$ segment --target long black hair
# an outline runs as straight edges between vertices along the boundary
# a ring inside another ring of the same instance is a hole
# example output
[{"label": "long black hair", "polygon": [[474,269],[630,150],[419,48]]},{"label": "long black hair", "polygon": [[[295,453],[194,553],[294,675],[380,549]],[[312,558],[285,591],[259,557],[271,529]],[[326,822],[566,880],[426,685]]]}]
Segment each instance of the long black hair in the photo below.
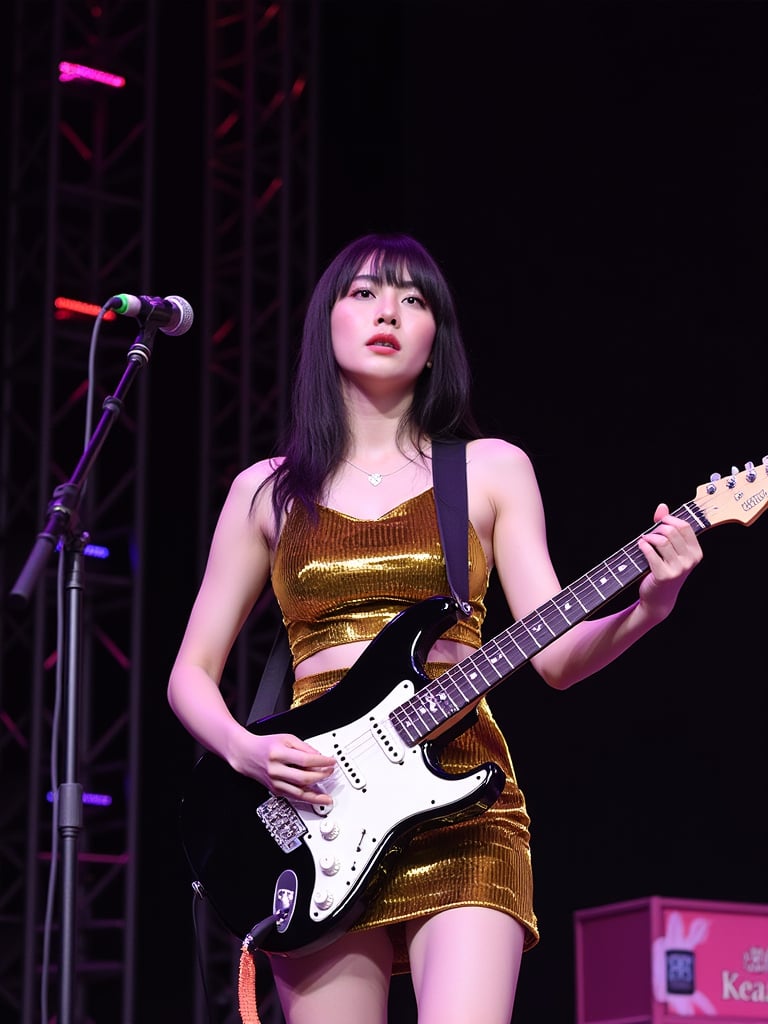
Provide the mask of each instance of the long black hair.
[{"label": "long black hair", "polygon": [[338,368],[333,351],[330,324],[331,310],[340,297],[346,294],[363,264],[371,258],[373,275],[398,288],[409,278],[423,295],[433,315],[436,329],[430,368],[425,368],[417,381],[412,405],[399,426],[398,438],[427,436],[434,439],[454,437],[470,440],[481,435],[470,406],[471,374],[451,291],[439,266],[421,243],[406,234],[373,234],[357,238],[338,253],[317,282],[307,309],[296,368],[290,422],[282,447],[283,461],[270,478],[273,484],[272,501],[277,519],[293,499],[301,501],[313,514],[329,475],[333,473],[348,451],[349,427]]}]

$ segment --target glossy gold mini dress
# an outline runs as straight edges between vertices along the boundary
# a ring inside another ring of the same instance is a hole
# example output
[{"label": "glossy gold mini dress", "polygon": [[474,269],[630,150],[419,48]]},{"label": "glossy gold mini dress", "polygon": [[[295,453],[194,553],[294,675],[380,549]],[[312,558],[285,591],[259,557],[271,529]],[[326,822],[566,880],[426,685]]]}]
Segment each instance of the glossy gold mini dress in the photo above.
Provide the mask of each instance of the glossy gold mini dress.
[{"label": "glossy gold mini dress", "polygon": [[[286,625],[295,665],[317,651],[348,642],[373,639],[398,612],[429,597],[449,593],[432,489],[404,502],[377,520],[361,520],[319,505],[316,525],[300,502],[294,502],[286,520],[276,552],[272,582]],[[466,772],[489,760],[499,764],[506,774],[506,785],[494,805],[475,819],[423,832],[412,839],[387,874],[386,881],[356,929],[399,924],[452,906],[479,905],[506,911],[520,921],[526,929],[526,949],[538,942],[538,930],[532,902],[529,820],[522,791],[517,784],[507,744],[484,699],[477,707],[477,721],[445,746],[440,761],[447,772]],[[470,523],[468,533],[471,615],[446,631],[442,636],[479,648],[489,573],[480,541]],[[344,674],[344,670],[305,677],[294,684],[294,706],[306,703],[329,689]],[[394,929],[397,973],[409,970],[401,929]],[[424,669],[434,678],[449,666],[430,662]]]}]

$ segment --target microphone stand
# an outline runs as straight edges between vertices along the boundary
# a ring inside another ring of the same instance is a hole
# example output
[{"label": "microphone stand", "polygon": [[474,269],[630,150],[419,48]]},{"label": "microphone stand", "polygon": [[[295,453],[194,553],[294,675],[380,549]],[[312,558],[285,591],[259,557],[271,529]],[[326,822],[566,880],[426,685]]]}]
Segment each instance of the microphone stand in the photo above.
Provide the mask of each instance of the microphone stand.
[{"label": "microphone stand", "polygon": [[89,535],[77,528],[77,512],[86,480],[111,429],[122,411],[124,397],[138,374],[149,363],[156,330],[151,311],[127,355],[127,366],[113,395],[104,399],[102,415],[85,448],[69,481],[55,489],[47,509],[48,517],[10,594],[12,607],[25,608],[50,555],[61,544],[64,565],[63,640],[67,650],[56,652],[64,669],[64,702],[66,719],[62,782],[53,796],[53,820],[61,838],[61,860],[62,872],[59,1024],[73,1024],[75,964],[75,939],[78,840],[82,827],[82,786],[77,780],[79,724],[78,712],[82,661],[82,614],[84,583],[84,549]]}]

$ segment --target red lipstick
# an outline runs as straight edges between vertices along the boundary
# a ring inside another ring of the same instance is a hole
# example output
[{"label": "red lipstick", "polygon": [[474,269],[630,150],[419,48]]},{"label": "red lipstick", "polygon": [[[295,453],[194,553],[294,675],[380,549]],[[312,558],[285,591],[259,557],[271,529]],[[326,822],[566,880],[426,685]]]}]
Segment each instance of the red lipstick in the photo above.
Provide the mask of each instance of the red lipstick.
[{"label": "red lipstick", "polygon": [[381,333],[373,336],[366,343],[366,347],[381,347],[398,351],[400,350],[400,345],[397,339],[394,335]]}]

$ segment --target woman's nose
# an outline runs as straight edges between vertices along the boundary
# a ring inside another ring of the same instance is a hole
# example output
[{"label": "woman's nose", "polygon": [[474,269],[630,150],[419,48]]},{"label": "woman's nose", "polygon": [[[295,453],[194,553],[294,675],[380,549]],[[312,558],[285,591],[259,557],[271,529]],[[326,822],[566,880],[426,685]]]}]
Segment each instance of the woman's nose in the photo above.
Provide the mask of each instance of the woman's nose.
[{"label": "woman's nose", "polygon": [[376,324],[386,324],[393,327],[397,327],[400,324],[396,312],[389,310],[385,310],[380,312],[376,319]]}]

